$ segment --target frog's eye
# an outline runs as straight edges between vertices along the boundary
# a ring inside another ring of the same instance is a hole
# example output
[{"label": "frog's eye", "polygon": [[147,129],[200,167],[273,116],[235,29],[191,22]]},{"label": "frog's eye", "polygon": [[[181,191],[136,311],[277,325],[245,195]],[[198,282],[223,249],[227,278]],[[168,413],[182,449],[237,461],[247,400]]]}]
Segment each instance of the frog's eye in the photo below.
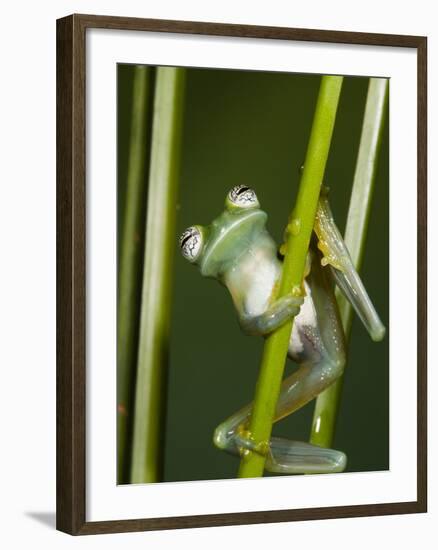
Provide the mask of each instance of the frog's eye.
[{"label": "frog's eye", "polygon": [[194,262],[198,257],[202,248],[203,243],[203,239],[202,234],[199,228],[195,226],[192,226],[185,230],[182,234],[180,238],[180,245],[183,256],[190,261]]},{"label": "frog's eye", "polygon": [[259,203],[256,194],[253,189],[243,185],[239,185],[232,188],[229,193],[227,198],[228,198],[232,205],[242,208],[247,208],[258,207]]}]

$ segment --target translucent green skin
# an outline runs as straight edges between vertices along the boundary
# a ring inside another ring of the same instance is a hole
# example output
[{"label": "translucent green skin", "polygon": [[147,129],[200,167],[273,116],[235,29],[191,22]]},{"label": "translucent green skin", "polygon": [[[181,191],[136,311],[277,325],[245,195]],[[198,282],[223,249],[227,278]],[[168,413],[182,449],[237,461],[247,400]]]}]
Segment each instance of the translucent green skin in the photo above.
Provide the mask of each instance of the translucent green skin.
[{"label": "translucent green skin", "polygon": [[236,308],[242,328],[248,333],[264,335],[270,332],[298,312],[303,299],[290,296],[277,301],[273,301],[273,292],[281,274],[281,263],[277,258],[277,246],[265,228],[267,214],[258,208],[245,209],[229,206],[206,228],[200,228],[204,243],[200,254],[196,261],[203,276],[215,278],[225,285],[229,290]]},{"label": "translucent green skin", "polygon": [[[267,214],[257,206],[249,208],[238,208],[227,198],[225,209],[207,228],[196,226],[202,235],[202,248],[194,263],[198,265],[202,275],[215,278],[227,287],[232,297],[243,330],[251,334],[264,336],[295,316],[289,347],[289,356],[300,366],[297,371],[284,380],[277,406],[275,421],[287,416],[314,398],[331,384],[342,374],[345,363],[345,347],[343,331],[333,290],[333,280],[338,284],[357,312],[374,340],[382,339],[384,329],[354,268],[345,245],[333,220],[326,197],[320,199],[317,217],[319,223],[315,228],[318,238],[312,245],[308,260],[309,268],[304,284],[305,298],[289,295],[276,300],[276,291],[281,275],[282,263],[278,258],[276,244],[266,229]],[[278,438],[273,438],[260,447],[269,449],[266,464],[267,470],[280,473],[326,473],[343,471],[346,465],[346,456],[342,452]],[[220,425],[215,431],[214,442],[220,448],[234,454],[240,454],[244,448],[258,451],[246,430],[253,405],[249,404]]]}]

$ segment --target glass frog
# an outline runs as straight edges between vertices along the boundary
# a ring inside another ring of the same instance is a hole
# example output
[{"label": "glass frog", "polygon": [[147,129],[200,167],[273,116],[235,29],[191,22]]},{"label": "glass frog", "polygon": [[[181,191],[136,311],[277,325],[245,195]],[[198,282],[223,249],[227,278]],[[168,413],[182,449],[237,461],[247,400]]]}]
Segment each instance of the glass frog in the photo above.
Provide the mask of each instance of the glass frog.
[{"label": "glass frog", "polygon": [[[249,334],[265,336],[288,320],[295,318],[289,344],[288,355],[299,368],[282,382],[274,422],[292,413],[314,398],[329,386],[342,374],[345,363],[345,347],[344,336],[333,288],[335,282],[350,302],[374,341],[384,338],[385,329],[377,314],[360,278],[354,267],[348,250],[333,219],[326,192],[322,191],[319,199],[312,240],[308,255],[301,297],[292,294],[276,298],[282,267],[276,244],[266,229],[267,214],[262,210],[255,192],[251,188],[241,185],[233,188],[227,195],[223,212],[207,227],[195,225],[184,231],[180,238],[181,252],[188,261],[198,266],[202,275],[216,279],[228,288],[235,306],[242,329]],[[250,403],[219,425],[214,434],[214,442],[217,447],[238,456],[249,450],[266,454],[266,470],[279,473],[330,473],[343,471],[346,466],[346,455],[340,451],[272,436],[269,442],[256,442],[247,431],[252,407]]]}]

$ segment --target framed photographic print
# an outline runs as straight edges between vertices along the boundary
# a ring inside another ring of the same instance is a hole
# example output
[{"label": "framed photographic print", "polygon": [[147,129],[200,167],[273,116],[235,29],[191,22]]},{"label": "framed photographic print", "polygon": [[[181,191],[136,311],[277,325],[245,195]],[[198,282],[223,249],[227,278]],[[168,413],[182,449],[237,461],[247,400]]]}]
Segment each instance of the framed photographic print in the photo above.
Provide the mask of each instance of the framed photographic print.
[{"label": "framed photographic print", "polygon": [[426,159],[426,37],[77,15],[57,21],[57,527],[70,535],[426,512],[427,477],[426,416]]}]

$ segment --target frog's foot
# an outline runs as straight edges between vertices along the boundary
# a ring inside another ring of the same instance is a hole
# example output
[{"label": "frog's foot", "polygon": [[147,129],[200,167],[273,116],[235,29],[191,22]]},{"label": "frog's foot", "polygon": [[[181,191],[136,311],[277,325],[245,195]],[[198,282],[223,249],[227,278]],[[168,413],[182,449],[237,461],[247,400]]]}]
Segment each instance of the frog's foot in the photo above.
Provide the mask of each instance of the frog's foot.
[{"label": "frog's foot", "polygon": [[239,450],[241,456],[244,457],[251,452],[259,454],[263,456],[268,456],[270,452],[270,445],[268,441],[256,441],[249,430],[244,429],[239,427],[235,435],[235,443]]},{"label": "frog's foot", "polygon": [[329,266],[336,282],[344,295],[350,302],[374,341],[381,341],[385,334],[385,329],[353,264],[350,254],[333,218],[326,191],[320,197],[316,214],[314,228],[318,241],[317,245],[323,256],[320,263],[324,266]]},{"label": "frog's foot", "polygon": [[276,437],[272,437],[270,443],[270,451],[268,454],[265,466],[266,470],[273,473],[294,474],[300,473],[311,474],[334,473],[343,472],[346,466],[347,458],[343,452],[331,449],[319,447],[305,442],[292,441],[285,439]]},{"label": "frog's foot", "polygon": [[252,409],[251,404],[244,407],[235,413],[230,417],[219,425],[214,432],[213,441],[216,447],[224,451],[237,456],[241,456],[241,446],[239,447],[236,437],[238,436],[242,437],[246,431]]},{"label": "frog's foot", "polygon": [[256,442],[252,435],[248,429],[248,424],[250,416],[251,407],[247,406],[236,413],[217,427],[213,437],[213,441],[216,447],[233,455],[243,457],[251,451],[262,455],[267,456],[270,451],[269,442]]},{"label": "frog's foot", "polygon": [[235,436],[235,442],[240,451],[240,455],[244,458],[248,454],[252,452],[259,454],[266,457],[265,469],[270,472],[274,473],[293,474],[311,474],[336,473],[344,471],[347,461],[346,455],[340,451],[321,447],[304,442],[299,442],[277,437],[272,437],[269,442],[266,441],[256,442],[248,430],[240,429]]},{"label": "frog's foot", "polygon": [[272,437],[269,442],[256,442],[250,432],[241,426],[231,432],[228,427],[223,424],[215,432],[215,444],[223,450],[244,458],[253,452],[266,457],[265,469],[271,473],[294,474],[311,474],[336,473],[344,471],[347,462],[346,455],[340,451],[324,448],[304,442],[293,441],[282,438]]}]

